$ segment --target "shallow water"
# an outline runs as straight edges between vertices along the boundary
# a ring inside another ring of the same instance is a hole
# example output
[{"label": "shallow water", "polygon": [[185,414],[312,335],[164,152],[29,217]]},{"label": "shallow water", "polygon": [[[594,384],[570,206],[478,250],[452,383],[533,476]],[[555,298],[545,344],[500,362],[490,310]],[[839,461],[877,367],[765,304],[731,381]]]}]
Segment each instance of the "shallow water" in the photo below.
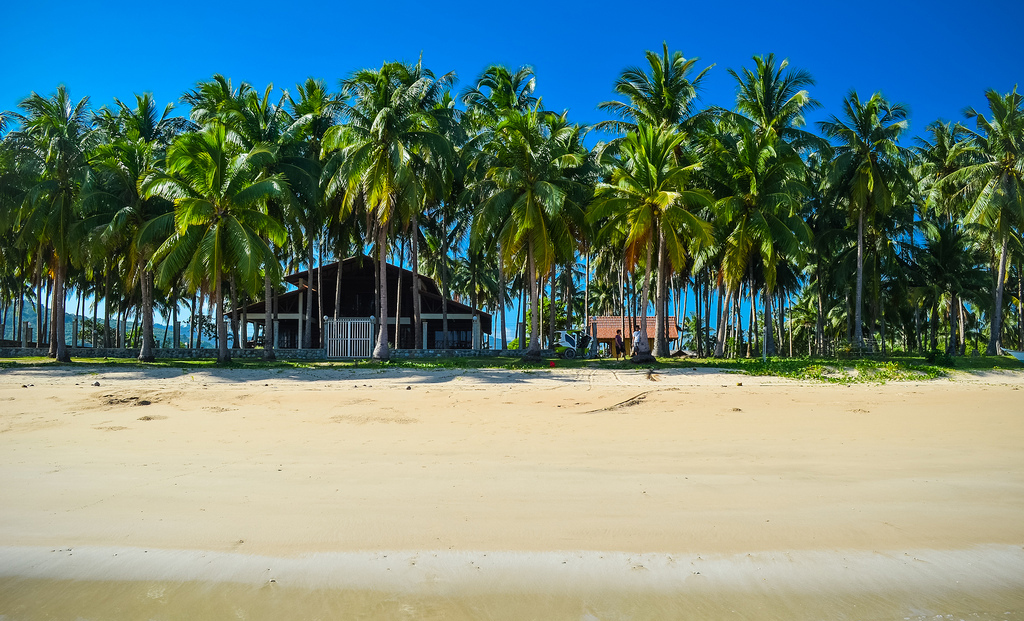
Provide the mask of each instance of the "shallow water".
[{"label": "shallow water", "polygon": [[276,557],[212,551],[95,547],[54,549],[34,547],[0,547],[0,621],[78,620],[267,619],[580,620],[744,619],[797,621],[827,619],[915,621],[934,620],[1024,620],[1024,548],[1003,545],[954,550],[854,551],[785,551],[713,556],[622,552],[399,551],[333,552],[291,557]]},{"label": "shallow water", "polygon": [[634,591],[577,592],[525,593],[422,594],[340,589],[311,589],[268,583],[260,586],[232,583],[141,581],[92,581],[0,578],[0,618],[5,621],[70,620],[78,621],[199,619],[204,620],[242,619],[254,621],[291,619],[416,620],[510,620],[539,619],[558,621],[701,619],[785,619],[795,621],[816,619],[913,620],[1024,620],[1024,593],[986,590],[937,597],[898,591],[854,594],[757,592],[674,593]]}]

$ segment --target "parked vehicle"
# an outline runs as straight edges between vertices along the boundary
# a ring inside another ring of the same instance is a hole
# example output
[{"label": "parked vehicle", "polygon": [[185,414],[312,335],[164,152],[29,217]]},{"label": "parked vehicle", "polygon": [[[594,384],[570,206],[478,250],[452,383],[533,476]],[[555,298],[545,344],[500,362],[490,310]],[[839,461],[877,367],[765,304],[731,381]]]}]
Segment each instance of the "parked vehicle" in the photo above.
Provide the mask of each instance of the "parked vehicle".
[{"label": "parked vehicle", "polygon": [[554,349],[557,354],[566,359],[583,358],[589,357],[590,351],[591,337],[580,330],[555,331]]}]

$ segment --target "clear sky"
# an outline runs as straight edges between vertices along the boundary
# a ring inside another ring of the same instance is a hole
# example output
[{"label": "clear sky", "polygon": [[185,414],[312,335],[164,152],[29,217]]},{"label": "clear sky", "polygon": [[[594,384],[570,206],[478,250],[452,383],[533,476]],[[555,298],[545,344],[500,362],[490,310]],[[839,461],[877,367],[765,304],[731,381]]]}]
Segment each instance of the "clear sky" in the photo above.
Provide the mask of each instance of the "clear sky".
[{"label": "clear sky", "polygon": [[63,82],[77,99],[88,94],[96,107],[149,90],[162,102],[175,101],[185,89],[217,72],[263,89],[268,83],[294,90],[294,84],[311,75],[333,84],[356,68],[379,66],[385,60],[415,60],[422,52],[425,64],[437,73],[456,71],[463,89],[490,63],[535,67],[539,93],[550,110],[570,109],[570,119],[587,124],[604,118],[595,105],[611,97],[612,80],[627,66],[642,63],[644,50],[659,50],[663,41],[688,57],[700,57],[699,67],[715,64],[704,86],[703,102],[731,107],[735,96],[733,81],[725,69],[751,66],[750,56],[772,52],[811,72],[818,84],[811,93],[825,105],[811,120],[837,113],[844,94],[854,88],[865,98],[875,91],[909,106],[914,136],[935,118],[960,119],[966,106],[984,107],[983,91],[990,87],[1005,93],[1024,77],[1024,1],[976,0],[969,2],[894,0],[885,4],[821,1],[704,3],[652,1],[642,2],[413,2],[390,0],[375,2],[250,1],[82,2],[44,0],[12,3],[2,10],[0,109],[11,109],[32,91],[47,95]]}]

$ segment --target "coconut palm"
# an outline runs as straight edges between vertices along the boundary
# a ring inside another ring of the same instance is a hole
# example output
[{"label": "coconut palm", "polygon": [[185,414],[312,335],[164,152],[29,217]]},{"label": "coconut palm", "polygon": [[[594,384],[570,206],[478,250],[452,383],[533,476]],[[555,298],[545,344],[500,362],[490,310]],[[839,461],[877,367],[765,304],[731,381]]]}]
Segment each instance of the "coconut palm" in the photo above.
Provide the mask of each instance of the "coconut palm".
[{"label": "coconut palm", "polygon": [[722,258],[722,271],[729,292],[737,292],[741,279],[758,271],[763,285],[765,353],[771,356],[776,352],[772,335],[772,301],[780,268],[786,261],[801,265],[805,246],[810,240],[810,230],[800,215],[802,197],[807,193],[803,184],[804,162],[792,149],[776,148],[777,141],[770,132],[758,132],[752,124],[741,123],[735,132],[723,133],[716,138],[714,151],[709,154],[709,174],[718,197],[715,206],[716,216],[725,235]]},{"label": "coconut palm", "polygon": [[745,68],[739,73],[729,68],[728,73],[736,80],[738,91],[736,105],[737,111],[751,121],[760,133],[766,136],[771,143],[775,144],[776,140],[800,146],[816,146],[820,139],[801,129],[806,123],[804,113],[820,108],[820,103],[811,97],[806,89],[816,83],[806,70],[787,69],[789,62],[787,58],[777,64],[774,54],[754,57],[755,66],[753,70]]},{"label": "coconut palm", "polygon": [[440,154],[442,158],[450,158],[451,146],[443,135],[437,132],[438,122],[433,105],[455,77],[452,73],[438,78],[419,64],[412,66],[402,63],[385,63],[379,70],[361,69],[343,82],[343,88],[355,95],[353,102],[344,104],[341,111],[349,123],[331,128],[324,137],[324,149],[338,150],[341,164],[331,177],[327,188],[328,196],[343,197],[343,209],[351,210],[361,203],[373,225],[380,277],[379,332],[372,358],[386,361],[389,357],[387,338],[387,262],[389,234],[399,214],[399,199],[415,200],[411,191],[417,187],[416,171],[426,168],[424,159],[428,153]]},{"label": "coconut palm", "polygon": [[[323,140],[326,133],[337,121],[343,101],[343,95],[329,92],[322,81],[310,79],[297,86],[299,99],[288,96],[288,113],[277,111],[286,124],[280,126],[281,133],[273,137],[273,141],[282,143],[282,153],[275,168],[286,175],[292,192],[293,204],[277,210],[282,218],[291,224],[290,229],[295,246],[305,248],[308,267],[312,275],[318,242],[322,246],[328,223],[334,215],[328,205],[325,169],[325,164],[338,165],[323,159]],[[313,299],[314,290],[323,290],[311,283],[306,292],[306,314],[302,339],[305,347],[312,347]]]},{"label": "coconut palm", "polygon": [[854,313],[854,339],[859,346],[863,343],[862,309],[865,229],[876,212],[885,212],[893,206],[895,193],[913,184],[907,165],[908,152],[897,144],[907,125],[907,109],[900,104],[892,104],[876,92],[867,102],[862,102],[857,93],[852,90],[843,101],[843,119],[833,115],[828,121],[819,122],[818,126],[827,137],[837,142],[831,166],[830,183],[841,191],[847,199],[852,215],[857,221],[857,271]]},{"label": "coconut palm", "polygon": [[91,124],[88,96],[75,103],[63,85],[51,97],[43,97],[34,93],[19,104],[21,112],[14,115],[20,126],[15,135],[5,138],[13,141],[18,154],[18,165],[31,172],[34,182],[28,187],[17,215],[21,246],[50,250],[53,279],[51,310],[51,324],[54,328],[49,354],[60,361],[70,361],[65,341],[64,302],[67,273],[75,252],[79,249],[81,210],[80,198],[82,188],[90,173],[88,157],[97,140]]},{"label": "coconut palm", "polygon": [[1004,292],[1010,241],[1019,238],[1024,221],[1024,99],[1015,89],[1004,96],[993,90],[986,91],[990,118],[972,108],[967,110],[967,118],[976,120],[978,131],[972,134],[976,145],[971,153],[980,160],[949,175],[949,183],[959,188],[967,204],[966,219],[990,230],[999,256],[995,281],[990,340],[986,351],[988,355],[1000,355]]},{"label": "coconut palm", "polygon": [[103,218],[101,236],[108,246],[115,239],[127,241],[132,267],[130,274],[139,281],[141,289],[142,340],[139,361],[154,361],[153,310],[154,299],[152,271],[148,264],[153,252],[173,230],[172,205],[160,197],[145,198],[139,188],[145,175],[162,160],[167,147],[177,134],[195,127],[184,118],[169,116],[174,107],[169,103],[160,115],[151,94],[136,95],[137,106],[133,109],[117,99],[118,112],[104,109],[97,115],[97,123],[104,131],[105,142],[95,149],[91,161],[98,174],[97,179],[88,195],[88,202],[99,211],[92,219]]},{"label": "coconut palm", "polygon": [[486,155],[477,165],[483,173],[473,189],[483,199],[477,208],[473,221],[471,244],[480,245],[485,238],[492,237],[499,243],[506,272],[525,262],[530,291],[530,341],[524,357],[531,360],[540,358],[540,321],[539,282],[555,264],[557,246],[573,246],[572,228],[584,221],[583,205],[579,201],[581,184],[571,173],[585,164],[588,154],[573,148],[572,136],[579,130],[560,122],[558,116],[540,111],[539,104],[527,112],[510,110],[494,130]]},{"label": "coconut palm", "polygon": [[636,131],[640,123],[651,126],[678,125],[690,117],[695,111],[695,103],[702,80],[714,65],[708,66],[693,77],[689,77],[699,59],[695,58],[685,59],[680,51],[669,54],[667,44],[663,44],[662,55],[652,51],[645,52],[648,68],[632,67],[625,69],[616,81],[613,91],[629,101],[609,101],[599,104],[599,109],[622,119],[599,122],[594,128],[624,134]]},{"label": "coconut palm", "polygon": [[[461,176],[463,187],[475,188],[486,175],[486,165],[490,162],[488,144],[495,136],[494,130],[511,112],[524,113],[539,105],[539,99],[535,96],[536,80],[532,67],[522,66],[514,72],[501,65],[493,65],[485,69],[474,85],[467,89],[460,98],[468,110],[462,118],[468,136],[459,151],[460,155],[453,170],[453,182]],[[488,261],[497,266],[498,289],[503,292],[498,297],[498,314],[501,318],[501,349],[505,348],[506,271],[504,263],[501,259]],[[476,256],[483,260],[494,253],[501,254],[500,244],[493,234],[477,250]],[[481,196],[467,196],[462,199],[471,210],[473,200],[482,200]]]},{"label": "coconut palm", "polygon": [[174,232],[155,252],[153,263],[158,266],[158,279],[164,284],[183,274],[192,290],[205,285],[213,289],[219,350],[218,362],[230,361],[224,317],[223,281],[234,276],[243,288],[255,294],[261,280],[262,270],[269,270],[278,278],[280,267],[264,238],[282,244],[286,234],[281,224],[265,214],[265,204],[270,199],[287,198],[287,186],[282,176],[262,172],[274,159],[273,150],[265,145],[243,152],[237,147],[238,139],[221,121],[209,121],[203,132],[181,136],[168,150],[166,171],[155,171],[146,179],[145,197],[161,197],[174,202]]},{"label": "coconut palm", "polygon": [[914,254],[914,264],[912,272],[915,276],[915,287],[919,296],[930,299],[937,310],[940,300],[944,298],[949,302],[946,311],[951,329],[946,351],[949,355],[957,355],[963,343],[958,342],[958,326],[961,304],[976,298],[986,287],[986,278],[981,266],[986,262],[979,246],[976,233],[954,223],[943,221],[926,220],[919,223],[924,240],[923,244]]},{"label": "coconut palm", "polygon": [[511,111],[526,112],[537,105],[539,99],[533,95],[536,85],[536,79],[532,68],[527,66],[521,67],[514,72],[501,65],[491,65],[483,72],[474,85],[466,90],[461,97],[462,102],[466,105],[470,120],[476,124],[494,126]]},{"label": "coconut palm", "polygon": [[[659,269],[666,270],[669,263],[681,266],[691,242],[706,243],[710,241],[709,225],[691,212],[692,208],[710,206],[710,197],[705,191],[692,189],[688,179],[697,165],[682,166],[676,161],[675,152],[685,136],[666,127],[652,127],[641,123],[637,132],[628,134],[621,145],[620,158],[611,162],[611,182],[599,184],[588,219],[594,223],[604,220],[602,237],[616,230],[626,231],[625,260],[627,269],[633,269],[643,257],[645,272],[641,292],[640,335],[636,348],[635,362],[647,362],[653,360],[648,343],[646,311],[655,247],[659,252]],[[664,309],[664,292],[660,291],[656,309]]]}]

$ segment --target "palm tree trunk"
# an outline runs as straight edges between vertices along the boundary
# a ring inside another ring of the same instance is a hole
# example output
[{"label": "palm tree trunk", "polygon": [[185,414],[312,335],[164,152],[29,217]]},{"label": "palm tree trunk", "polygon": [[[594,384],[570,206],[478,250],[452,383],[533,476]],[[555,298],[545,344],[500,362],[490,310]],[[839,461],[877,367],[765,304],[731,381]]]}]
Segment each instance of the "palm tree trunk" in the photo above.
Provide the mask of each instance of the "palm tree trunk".
[{"label": "palm tree trunk", "polygon": [[307,349],[312,348],[312,332],[313,284],[313,279],[315,244],[311,236],[309,240],[308,257],[308,276],[307,281],[305,317],[304,318],[305,323],[302,336],[303,342],[303,347]]},{"label": "palm tree trunk", "polygon": [[402,349],[401,336],[401,323],[402,319],[401,308],[403,285],[404,259],[404,252],[405,240],[400,241],[398,268],[398,285],[396,289],[396,308],[395,315],[396,319],[395,340],[396,349]]},{"label": "palm tree trunk", "polygon": [[929,340],[929,351],[937,351],[937,335],[939,320],[938,310],[939,302],[937,299],[932,307],[931,320],[931,324],[930,328],[931,332]]},{"label": "palm tree trunk", "polygon": [[230,362],[231,358],[227,340],[227,325],[224,320],[225,312],[224,306],[223,283],[223,279],[221,274],[216,274],[215,295],[216,310],[215,315],[216,327],[218,338],[218,363],[225,363]]},{"label": "palm tree trunk", "polygon": [[528,256],[528,277],[530,292],[530,326],[529,345],[523,357],[524,360],[535,361],[540,361],[540,342],[538,337],[540,329],[540,318],[539,307],[540,301],[536,260],[532,241],[527,244]]},{"label": "palm tree trunk", "polygon": [[764,351],[766,356],[775,356],[777,352],[776,343],[774,337],[772,310],[772,294],[766,286],[764,290],[763,298],[764,308]]},{"label": "palm tree trunk", "polygon": [[824,322],[824,285],[821,280],[820,261],[819,259],[819,266],[817,286],[817,313],[815,329],[815,338],[817,345],[817,350],[815,353],[819,356],[824,355],[825,347]]},{"label": "palm tree trunk", "polygon": [[[202,325],[204,321],[204,307],[205,299],[202,291],[197,290],[193,296],[192,313],[193,324],[195,327],[195,338],[192,347],[195,349],[202,349]],[[191,335],[191,327],[190,329],[190,337]]]},{"label": "palm tree trunk", "polygon": [[45,322],[43,316],[43,297],[42,268],[43,260],[41,249],[37,260],[35,281],[36,285],[36,293],[35,297],[36,301],[36,332],[35,347],[40,349],[43,342],[43,330]]},{"label": "palm tree trunk", "polygon": [[[506,289],[505,276],[500,242],[497,247],[498,291],[497,310],[499,314],[501,328],[500,337],[500,350],[504,351],[507,347],[507,330],[505,312],[505,301]],[[494,344],[498,347],[497,339]]]},{"label": "palm tree trunk", "polygon": [[735,320],[735,326],[733,331],[734,337],[734,357],[738,358],[742,356],[744,341],[744,331],[742,325],[741,303],[742,293],[742,284],[737,289],[734,299],[733,308],[734,309],[733,316]]},{"label": "palm tree trunk", "polygon": [[653,244],[647,244],[645,274],[641,288],[640,301],[641,306],[637,309],[640,314],[640,332],[638,341],[636,344],[636,355],[632,358],[632,362],[637,363],[645,363],[654,362],[655,358],[651,353],[647,329],[647,314],[646,305],[649,295],[649,285],[652,265],[653,251]]},{"label": "palm tree trunk", "polygon": [[110,299],[111,287],[109,259],[106,259],[104,269],[104,320],[103,343],[104,348],[111,348],[111,335],[110,314],[111,310]]},{"label": "palm tree trunk", "polygon": [[[590,261],[590,251],[588,246],[586,257],[585,266],[586,271],[585,276],[584,309],[584,327],[586,334],[591,335],[590,324],[590,307],[589,303],[590,283],[591,274]],[[596,337],[592,342],[596,344]]]},{"label": "palm tree trunk", "polygon": [[556,281],[555,276],[556,268],[554,263],[551,267],[549,276],[550,296],[548,323],[548,330],[549,348],[554,348],[554,336],[556,328]]},{"label": "palm tree trunk", "polygon": [[520,281],[519,302],[519,311],[517,314],[517,329],[518,349],[522,351],[528,349],[527,336],[527,327],[526,323],[527,309],[528,284],[524,273]]},{"label": "palm tree trunk", "polygon": [[140,280],[142,299],[142,342],[138,359],[141,362],[153,362],[155,358],[152,345],[153,339],[153,281],[151,272],[148,270],[142,270]]},{"label": "palm tree trunk", "polygon": [[322,238],[318,246],[317,290],[318,309],[317,320],[319,340],[319,347],[324,348],[323,336],[324,334],[323,326],[324,316],[324,288],[323,283],[324,245]]},{"label": "palm tree trunk", "polygon": [[372,355],[373,359],[379,361],[389,361],[389,351],[387,338],[388,320],[387,294],[388,290],[387,283],[387,227],[380,223],[378,233],[377,246],[379,277],[380,282],[379,291],[379,330],[377,342]]},{"label": "palm tree trunk", "polygon": [[996,278],[995,298],[991,321],[991,335],[986,351],[986,355],[1002,355],[1001,338],[1003,307],[1003,300],[1008,252],[1009,236],[1004,236],[1001,246],[998,270]]},{"label": "palm tree trunk", "polygon": [[343,258],[340,251],[336,251],[337,266],[336,282],[333,319],[336,320],[339,318],[341,299],[342,275],[343,271]]},{"label": "palm tree trunk", "polygon": [[632,333],[627,331],[626,322],[626,302],[625,279],[625,270],[624,261],[620,262],[618,275],[619,279],[619,296],[621,323],[621,329],[624,336]]},{"label": "palm tree trunk", "polygon": [[753,285],[752,280],[749,288],[750,298],[750,311],[748,329],[748,357],[752,357],[756,355],[757,351],[761,346],[758,330],[758,322],[756,312],[756,303],[757,291]]},{"label": "palm tree trunk", "polygon": [[694,333],[696,340],[696,352],[698,357],[704,358],[704,341],[703,334],[704,330],[702,318],[702,291],[703,287],[700,280],[699,275],[695,275],[693,282],[695,304],[694,323]]},{"label": "palm tree trunk", "polygon": [[414,345],[414,349],[423,349],[422,323],[421,318],[421,305],[420,284],[418,268],[418,214],[413,210],[411,227],[412,231],[412,265],[413,281],[412,285],[413,301]]},{"label": "palm tree trunk", "polygon": [[273,302],[272,298],[273,294],[270,278],[269,271],[265,271],[264,282],[264,303],[265,307],[264,318],[265,322],[264,335],[264,352],[263,356],[264,360],[272,361],[277,359],[274,347],[275,331],[273,320],[272,304]]},{"label": "palm tree trunk", "polygon": [[724,282],[720,282],[718,288],[718,302],[716,332],[716,343],[713,356],[716,358],[721,358],[725,356],[725,349],[727,334],[727,325],[728,309],[731,299],[731,292],[726,294]]},{"label": "palm tree trunk", "polygon": [[1024,350],[1024,262],[1018,262],[1018,303],[1017,307],[1018,313],[1018,349]]},{"label": "palm tree trunk", "polygon": [[952,356],[956,356],[959,352],[958,340],[959,332],[958,326],[959,322],[959,306],[957,297],[954,293],[950,298],[949,311],[950,332],[945,353]]},{"label": "palm tree trunk", "polygon": [[179,301],[178,296],[178,290],[175,286],[173,289],[172,302],[172,329],[173,341],[172,348],[176,349],[180,347],[180,328],[178,322]]},{"label": "palm tree trunk", "polygon": [[655,316],[655,342],[654,357],[668,357],[668,340],[665,335],[666,323],[665,311],[667,299],[667,287],[668,263],[666,246],[663,229],[659,226],[658,233],[658,267],[656,293]]},{"label": "palm tree trunk", "polygon": [[99,288],[94,275],[93,280],[93,317],[91,346],[94,348],[98,347],[98,306]]},{"label": "palm tree trunk", "polygon": [[966,323],[966,310],[962,301],[963,300],[958,300],[957,311],[959,318],[959,355],[965,355],[966,351],[965,325]]},{"label": "palm tree trunk", "polygon": [[864,238],[865,210],[862,206],[858,216],[857,259],[854,328],[854,341],[859,348],[863,343],[862,316],[863,280],[863,256]]},{"label": "palm tree trunk", "polygon": [[232,274],[229,279],[229,295],[232,308],[230,313],[230,317],[232,337],[232,348],[240,348],[240,333],[238,319],[238,312],[239,300],[235,276]]},{"label": "palm tree trunk", "polygon": [[65,340],[64,305],[64,286],[67,270],[66,261],[60,257],[56,257],[56,266],[53,289],[52,318],[52,324],[55,329],[53,348],[55,357],[58,362],[70,362],[70,355]]}]

